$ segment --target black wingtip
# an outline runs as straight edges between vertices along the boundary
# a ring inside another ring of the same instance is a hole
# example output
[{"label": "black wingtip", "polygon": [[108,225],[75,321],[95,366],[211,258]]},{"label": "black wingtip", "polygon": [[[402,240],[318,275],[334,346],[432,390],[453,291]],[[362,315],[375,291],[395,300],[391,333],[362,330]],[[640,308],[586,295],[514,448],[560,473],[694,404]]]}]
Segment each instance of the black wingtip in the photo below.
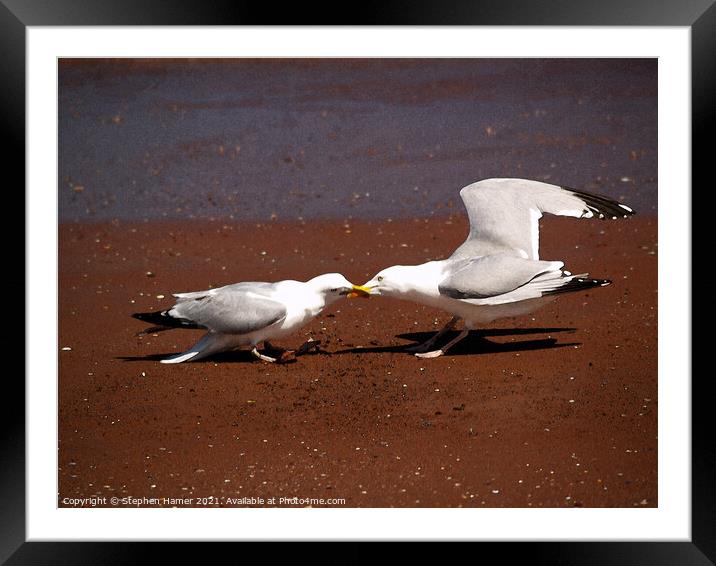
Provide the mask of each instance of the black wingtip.
[{"label": "black wingtip", "polygon": [[136,319],[146,322],[155,324],[167,325],[167,318],[166,311],[155,311],[153,312],[133,313],[131,316]]},{"label": "black wingtip", "polygon": [[555,289],[544,292],[543,295],[552,295],[580,291],[595,287],[602,287],[610,285],[613,281],[606,279],[599,279],[579,277],[575,277],[563,285]]},{"label": "black wingtip", "polygon": [[612,219],[625,218],[635,215],[636,211],[631,207],[605,196],[581,191],[569,187],[563,186],[562,188],[568,191],[582,199],[592,213],[594,217],[602,219]]},{"label": "black wingtip", "polygon": [[[187,328],[192,329],[201,328],[201,326],[190,320],[182,318],[177,318],[169,314],[169,311],[165,310],[160,310],[160,311],[137,313],[130,315],[134,318],[159,327],[163,327],[167,329],[172,328]],[[152,330],[156,332],[153,328]]]}]

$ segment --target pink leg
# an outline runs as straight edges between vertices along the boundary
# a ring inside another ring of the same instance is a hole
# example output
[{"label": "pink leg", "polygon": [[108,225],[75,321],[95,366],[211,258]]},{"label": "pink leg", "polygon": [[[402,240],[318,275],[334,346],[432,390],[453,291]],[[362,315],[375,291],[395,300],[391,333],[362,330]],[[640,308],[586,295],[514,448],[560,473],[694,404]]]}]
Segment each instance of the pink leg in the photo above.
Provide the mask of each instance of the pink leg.
[{"label": "pink leg", "polygon": [[449,342],[444,346],[440,349],[434,351],[422,353],[416,353],[415,356],[422,358],[433,358],[441,356],[445,353],[453,346],[458,342],[463,339],[469,334],[469,330],[464,328],[458,336]]}]

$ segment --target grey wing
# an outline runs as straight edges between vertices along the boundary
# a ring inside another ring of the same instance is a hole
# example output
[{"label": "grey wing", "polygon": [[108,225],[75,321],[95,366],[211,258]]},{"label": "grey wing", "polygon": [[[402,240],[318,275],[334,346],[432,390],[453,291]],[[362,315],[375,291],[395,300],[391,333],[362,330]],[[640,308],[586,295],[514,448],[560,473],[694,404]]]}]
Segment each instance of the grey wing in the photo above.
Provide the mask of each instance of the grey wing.
[{"label": "grey wing", "polygon": [[474,259],[456,260],[449,265],[446,275],[438,286],[439,294],[456,299],[481,299],[504,294],[521,287],[540,275],[551,272],[558,272],[563,266],[563,262],[535,261],[521,258],[506,254],[497,254]]},{"label": "grey wing", "polygon": [[214,332],[232,334],[245,334],[259,330],[283,320],[287,314],[285,304],[271,298],[273,285],[269,283],[259,283],[245,282],[206,291],[177,294],[178,301],[169,312],[171,316],[189,320]]},{"label": "grey wing", "polygon": [[523,179],[497,178],[482,180],[465,187],[459,192],[469,216],[470,230],[467,240],[453,253],[453,258],[477,257],[502,252],[507,252],[520,257],[539,260],[539,219],[543,213],[580,218],[604,217],[617,218],[633,214],[633,210],[629,207],[605,197],[537,181]]}]

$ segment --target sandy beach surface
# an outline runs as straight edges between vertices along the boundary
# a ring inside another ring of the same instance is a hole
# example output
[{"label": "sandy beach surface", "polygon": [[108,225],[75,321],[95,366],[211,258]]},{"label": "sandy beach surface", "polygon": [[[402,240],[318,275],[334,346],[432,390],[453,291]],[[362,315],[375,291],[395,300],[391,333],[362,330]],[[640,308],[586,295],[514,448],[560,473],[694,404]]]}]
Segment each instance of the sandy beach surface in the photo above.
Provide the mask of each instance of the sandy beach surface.
[{"label": "sandy beach surface", "polygon": [[192,363],[165,366],[157,360],[190,346],[202,331],[174,331],[136,338],[143,326],[130,313],[170,307],[172,292],[193,291],[245,280],[305,279],[324,272],[340,272],[360,284],[384,267],[446,257],[467,234],[467,217],[455,215],[423,219],[281,222],[254,223],[222,220],[80,223],[62,222],[59,231],[59,506],[68,506],[71,498],[157,498],[145,506],[236,506],[260,500],[269,506],[424,507],[657,507],[657,218],[648,215],[615,222],[546,218],[542,220],[541,257],[564,260],[568,269],[614,280],[612,286],[564,296],[532,315],[498,321],[469,337],[442,358],[422,361],[402,349],[441,327],[450,316],[433,308],[382,298],[338,302],[280,346],[296,347],[310,336],[321,341],[321,351],[281,366],[258,362],[243,350]]}]

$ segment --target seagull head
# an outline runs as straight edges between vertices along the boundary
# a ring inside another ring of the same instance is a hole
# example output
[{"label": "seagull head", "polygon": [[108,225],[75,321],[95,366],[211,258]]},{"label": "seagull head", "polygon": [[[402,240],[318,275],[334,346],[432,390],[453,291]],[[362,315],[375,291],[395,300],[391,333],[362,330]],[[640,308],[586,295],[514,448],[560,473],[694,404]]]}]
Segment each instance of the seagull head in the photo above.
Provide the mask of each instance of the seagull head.
[{"label": "seagull head", "polygon": [[362,288],[366,290],[372,295],[386,295],[388,296],[401,294],[410,290],[413,286],[411,283],[414,278],[414,266],[406,266],[396,265],[385,269],[376,274],[372,279],[364,284]]},{"label": "seagull head", "polygon": [[359,296],[367,298],[370,294],[368,290],[361,286],[355,285],[346,279],[343,275],[336,273],[327,273],[314,278],[307,282],[315,291],[323,296],[327,304],[329,304],[342,297],[354,298]]}]

